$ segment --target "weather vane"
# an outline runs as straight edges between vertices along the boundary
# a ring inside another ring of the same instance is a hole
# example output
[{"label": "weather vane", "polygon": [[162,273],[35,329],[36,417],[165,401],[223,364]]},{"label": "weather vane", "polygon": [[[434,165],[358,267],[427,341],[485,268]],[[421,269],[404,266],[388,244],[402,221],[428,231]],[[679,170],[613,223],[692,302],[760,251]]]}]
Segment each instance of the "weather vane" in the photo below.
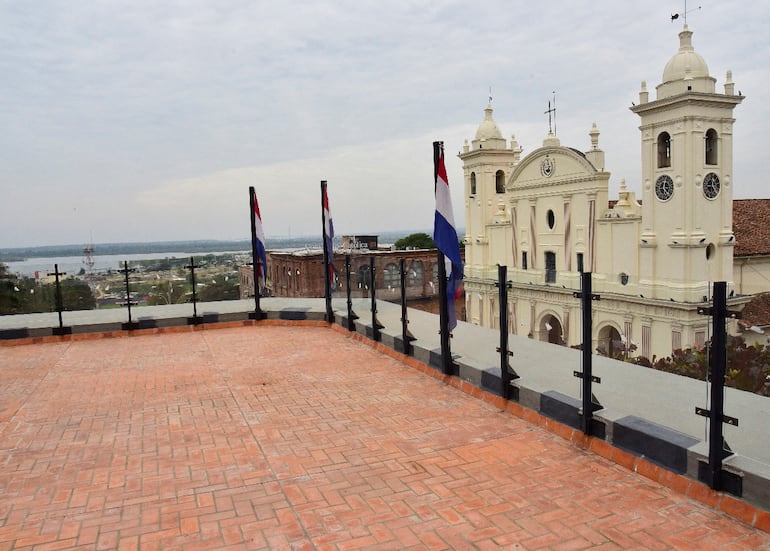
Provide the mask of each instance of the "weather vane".
[{"label": "weather vane", "polygon": [[682,16],[684,20],[684,25],[687,25],[687,14],[694,11],[700,10],[702,6],[696,6],[698,7],[687,11],[687,2],[688,1],[684,0],[684,11],[679,13],[675,13],[671,15],[671,20],[672,22]]},{"label": "weather vane", "polygon": [[556,94],[553,90],[553,100],[548,102],[548,109],[543,113],[548,115],[549,127],[549,134],[556,134]]},{"label": "weather vane", "polygon": [[492,95],[491,84],[489,87],[489,95],[488,97],[489,101],[490,106],[492,102]]}]

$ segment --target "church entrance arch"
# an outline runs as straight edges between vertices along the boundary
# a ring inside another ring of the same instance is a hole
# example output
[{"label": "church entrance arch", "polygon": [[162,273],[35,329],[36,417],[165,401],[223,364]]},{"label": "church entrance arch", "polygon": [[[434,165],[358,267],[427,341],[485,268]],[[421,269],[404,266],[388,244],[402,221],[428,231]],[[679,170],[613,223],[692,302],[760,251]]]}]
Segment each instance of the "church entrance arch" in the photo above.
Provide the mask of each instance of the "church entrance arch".
[{"label": "church entrance arch", "polygon": [[539,331],[541,341],[548,342],[554,344],[564,344],[563,337],[563,331],[562,324],[556,316],[551,314],[547,314],[541,319]]},{"label": "church entrance arch", "polygon": [[613,358],[622,358],[625,351],[625,345],[618,330],[611,325],[606,325],[600,329],[598,336],[597,352],[601,355]]}]

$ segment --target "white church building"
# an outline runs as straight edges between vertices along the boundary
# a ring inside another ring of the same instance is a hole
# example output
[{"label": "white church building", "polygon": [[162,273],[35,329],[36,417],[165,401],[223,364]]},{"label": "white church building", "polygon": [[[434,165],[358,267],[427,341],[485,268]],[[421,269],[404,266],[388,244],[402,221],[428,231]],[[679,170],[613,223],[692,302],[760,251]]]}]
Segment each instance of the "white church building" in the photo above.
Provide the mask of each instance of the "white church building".
[{"label": "white church building", "polygon": [[[664,68],[661,82],[652,93],[642,81],[638,102],[630,110],[639,117],[642,169],[640,198],[621,182],[618,200],[608,200],[608,174],[596,124],[589,130],[590,148],[585,152],[565,145],[551,132],[540,147],[525,156],[514,138],[507,142],[494,120],[490,104],[472,142],[466,141],[459,156],[463,164],[466,208],[465,263],[466,320],[486,327],[497,327],[499,317],[497,265],[507,265],[511,287],[507,306],[511,333],[570,346],[581,344],[580,300],[572,295],[580,286],[580,267],[593,274],[593,292],[601,296],[594,304],[592,350],[613,355],[667,356],[675,349],[703,345],[709,338],[709,319],[696,311],[710,300],[710,283],[727,280],[731,306],[738,309],[750,299],[734,281],[736,237],[733,226],[733,111],[745,98],[736,91],[729,69],[719,90],[703,58],[692,47],[692,32],[685,26],[679,34],[680,47]],[[761,259],[754,269],[766,270],[769,262]]]}]

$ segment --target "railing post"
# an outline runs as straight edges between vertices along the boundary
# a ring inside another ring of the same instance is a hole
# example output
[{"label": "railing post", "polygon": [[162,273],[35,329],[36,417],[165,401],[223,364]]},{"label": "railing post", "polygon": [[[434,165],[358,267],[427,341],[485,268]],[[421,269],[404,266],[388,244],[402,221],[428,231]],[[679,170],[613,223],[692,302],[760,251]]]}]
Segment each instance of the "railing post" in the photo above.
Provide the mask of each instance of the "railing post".
[{"label": "railing post", "polygon": [[592,425],[594,406],[592,387],[592,383],[600,383],[601,379],[592,375],[592,300],[599,300],[599,295],[592,294],[592,272],[581,272],[581,291],[572,295],[581,299],[582,321],[582,372],[577,371],[573,372],[574,376],[582,379],[581,391],[582,395],[582,406],[581,429],[585,435],[592,435]]},{"label": "railing post", "polygon": [[510,366],[509,359],[513,354],[509,350],[508,327],[509,323],[508,316],[508,289],[512,286],[507,280],[507,266],[502,265],[498,265],[498,280],[497,284],[499,296],[499,324],[500,344],[497,350],[500,355],[501,377],[501,396],[506,400],[510,398],[511,381],[519,377]]},{"label": "railing post", "polygon": [[58,268],[58,264],[55,264],[54,272],[49,272],[48,276],[55,275],[55,304],[58,315],[58,319],[59,327],[53,329],[53,335],[63,335],[71,333],[71,327],[64,327],[62,315],[63,307],[63,302],[60,281],[60,276],[66,275],[66,272],[60,272]]},{"label": "railing post", "polygon": [[709,418],[709,455],[707,464],[699,463],[699,480],[706,482],[713,490],[724,490],[739,496],[743,494],[741,478],[723,470],[723,458],[731,453],[726,452],[723,431],[723,422],[738,427],[738,419],[724,415],[724,393],[726,369],[727,343],[727,334],[726,321],[728,317],[739,318],[741,313],[727,310],[727,282],[713,282],[713,308],[699,308],[699,313],[712,316],[713,332],[711,347],[711,364],[708,368],[711,376],[710,401],[710,409],[696,408],[696,413]]},{"label": "railing post", "polygon": [[188,325],[193,324],[199,324],[203,321],[197,316],[197,302],[196,285],[195,270],[196,266],[194,261],[194,257],[190,256],[190,265],[184,267],[191,270],[192,295],[193,313],[193,318],[188,318]]},{"label": "railing post", "polygon": [[416,338],[408,331],[407,302],[406,269],[405,259],[401,257],[399,266],[400,272],[401,309],[402,335],[403,353],[407,355],[411,355],[413,351],[412,342]]},{"label": "railing post", "polygon": [[722,418],[724,411],[724,388],[726,365],[726,316],[727,312],[726,299],[726,282],[715,282],[713,293],[713,339],[711,385],[711,403],[709,421],[709,479],[712,489],[721,489],[722,452],[723,448],[723,435]]},{"label": "railing post", "polygon": [[123,330],[128,329],[128,330],[136,328],[136,324],[133,322],[131,309],[132,303],[130,293],[129,278],[129,274],[136,270],[128,267],[127,261],[124,261],[124,267],[118,271],[124,274],[125,287],[126,303],[128,310],[128,323],[123,325]]},{"label": "railing post", "polygon": [[349,331],[355,331],[355,320],[359,318],[354,312],[352,307],[351,288],[351,273],[350,254],[346,254],[345,257],[346,281],[347,314],[347,327]]},{"label": "railing post", "polygon": [[379,342],[381,339],[381,334],[380,330],[383,326],[377,321],[376,290],[375,265],[375,260],[373,256],[370,256],[370,267],[369,271],[370,285],[371,307],[372,338],[372,340]]}]

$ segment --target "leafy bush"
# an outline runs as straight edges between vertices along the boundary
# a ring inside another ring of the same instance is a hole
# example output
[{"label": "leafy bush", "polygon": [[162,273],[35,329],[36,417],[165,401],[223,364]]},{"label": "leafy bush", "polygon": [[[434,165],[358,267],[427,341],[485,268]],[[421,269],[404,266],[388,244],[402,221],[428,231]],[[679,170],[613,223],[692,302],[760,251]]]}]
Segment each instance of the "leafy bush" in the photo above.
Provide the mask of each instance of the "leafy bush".
[{"label": "leafy bush", "polygon": [[[770,388],[766,385],[770,380],[770,347],[759,344],[748,345],[741,336],[729,336],[727,343],[726,373],[725,382],[727,386],[763,395],[770,396]],[[650,360],[643,357],[636,357],[629,360],[631,363],[670,373],[706,381],[710,359],[710,342],[704,346],[696,349],[689,348],[676,350],[668,357]]]}]

